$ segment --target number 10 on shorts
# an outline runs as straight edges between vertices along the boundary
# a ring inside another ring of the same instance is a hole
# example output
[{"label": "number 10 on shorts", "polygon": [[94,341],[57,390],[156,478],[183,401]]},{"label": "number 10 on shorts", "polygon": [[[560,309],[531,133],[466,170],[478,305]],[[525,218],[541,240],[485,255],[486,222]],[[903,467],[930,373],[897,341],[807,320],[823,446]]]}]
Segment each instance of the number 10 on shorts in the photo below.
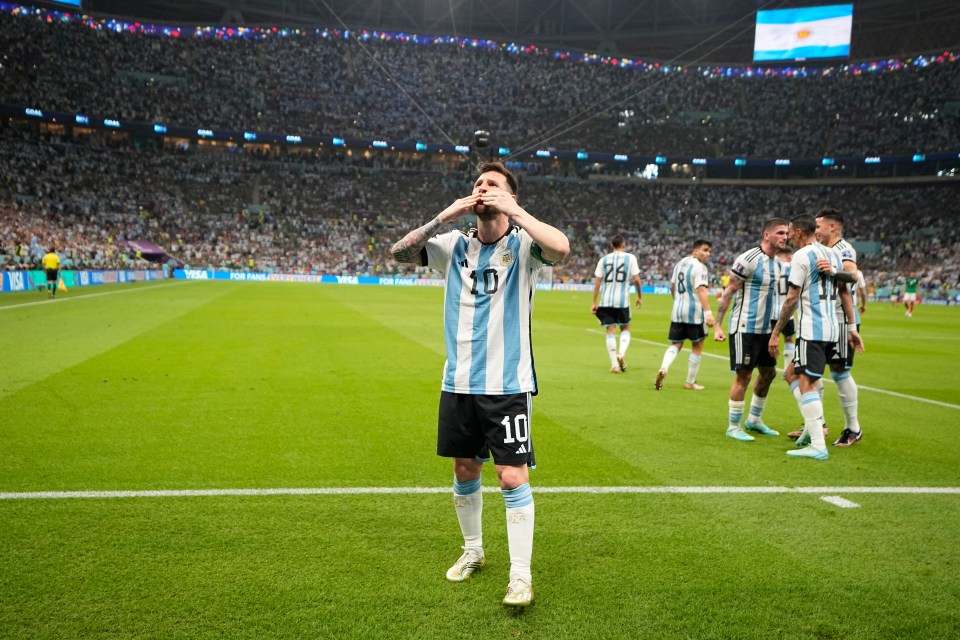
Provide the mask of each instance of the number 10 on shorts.
[{"label": "number 10 on shorts", "polygon": [[511,420],[511,416],[505,416],[501,422],[504,426],[505,432],[504,444],[510,444],[518,442],[524,443],[528,441],[529,436],[528,421],[526,414],[518,414]]}]

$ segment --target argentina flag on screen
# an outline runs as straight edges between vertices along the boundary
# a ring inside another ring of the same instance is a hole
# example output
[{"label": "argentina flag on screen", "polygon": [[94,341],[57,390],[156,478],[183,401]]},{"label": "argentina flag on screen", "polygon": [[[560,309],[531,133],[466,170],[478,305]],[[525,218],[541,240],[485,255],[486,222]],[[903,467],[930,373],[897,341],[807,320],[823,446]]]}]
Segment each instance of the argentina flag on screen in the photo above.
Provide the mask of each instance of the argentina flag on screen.
[{"label": "argentina flag on screen", "polygon": [[755,36],[754,61],[782,61],[848,57],[850,52],[853,4],[845,4],[793,9],[758,11]]}]

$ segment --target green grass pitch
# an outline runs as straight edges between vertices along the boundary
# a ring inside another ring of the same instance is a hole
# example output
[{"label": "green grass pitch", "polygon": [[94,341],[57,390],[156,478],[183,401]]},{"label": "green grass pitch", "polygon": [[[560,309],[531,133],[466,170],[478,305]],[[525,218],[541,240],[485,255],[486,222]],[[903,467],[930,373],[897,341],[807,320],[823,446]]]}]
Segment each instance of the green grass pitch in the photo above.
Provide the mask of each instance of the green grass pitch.
[{"label": "green grass pitch", "polygon": [[[786,436],[741,444],[724,437],[729,384],[727,345],[708,340],[697,392],[682,389],[688,349],[679,355],[661,392],[652,389],[669,325],[668,297],[648,295],[635,315],[626,375],[612,375],[588,293],[543,291],[536,298],[534,345],[541,392],[534,402],[532,429],[539,467],[531,476],[538,514],[533,563],[536,603],[521,614],[501,607],[508,569],[503,507],[492,468],[484,473],[486,567],[466,584],[448,584],[443,573],[459,554],[460,537],[450,495],[451,463],[435,456],[435,422],[443,356],[440,289],[259,283],[175,282],[78,289],[51,303],[40,292],[0,296],[0,638],[688,638],[693,639],[960,638],[960,384],[960,309],[920,306],[912,319],[885,303],[870,304],[862,327],[868,351],[856,359],[864,440],[822,462],[788,459]],[[783,381],[774,383],[764,420],[784,433],[800,425],[799,412]],[[212,490],[211,495],[38,498],[35,492]],[[217,495],[216,489],[423,489],[419,492]],[[835,388],[827,383],[825,406],[832,437],[843,427]],[[858,506],[844,509],[821,498],[836,495]],[[638,492],[601,492],[609,487],[635,487]]]}]

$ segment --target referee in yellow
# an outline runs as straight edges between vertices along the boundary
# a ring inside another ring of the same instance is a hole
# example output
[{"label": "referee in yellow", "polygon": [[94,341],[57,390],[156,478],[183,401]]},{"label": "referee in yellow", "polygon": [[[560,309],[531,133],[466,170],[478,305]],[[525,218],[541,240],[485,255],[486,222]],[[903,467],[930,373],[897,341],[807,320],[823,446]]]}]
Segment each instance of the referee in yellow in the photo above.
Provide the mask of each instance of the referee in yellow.
[{"label": "referee in yellow", "polygon": [[55,247],[51,247],[48,253],[44,255],[41,262],[44,270],[46,274],[48,297],[54,298],[56,296],[59,274],[60,259],[55,251]]}]

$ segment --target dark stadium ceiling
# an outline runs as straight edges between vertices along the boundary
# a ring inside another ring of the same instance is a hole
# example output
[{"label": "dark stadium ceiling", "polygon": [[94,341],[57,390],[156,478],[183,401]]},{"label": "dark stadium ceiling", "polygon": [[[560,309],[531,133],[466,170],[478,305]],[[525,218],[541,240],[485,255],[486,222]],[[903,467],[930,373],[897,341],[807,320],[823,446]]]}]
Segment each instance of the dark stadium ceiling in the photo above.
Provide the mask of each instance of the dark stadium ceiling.
[{"label": "dark stadium ceiling", "polygon": [[228,24],[310,26],[362,28],[432,35],[454,35],[545,46],[551,49],[600,52],[642,59],[744,63],[752,59],[754,13],[758,10],[854,2],[852,60],[859,60],[958,48],[960,44],[960,0],[825,0],[821,2],[780,0],[284,0],[147,0],[139,3],[122,0],[83,0],[84,11],[95,15],[126,17],[182,24]]}]

